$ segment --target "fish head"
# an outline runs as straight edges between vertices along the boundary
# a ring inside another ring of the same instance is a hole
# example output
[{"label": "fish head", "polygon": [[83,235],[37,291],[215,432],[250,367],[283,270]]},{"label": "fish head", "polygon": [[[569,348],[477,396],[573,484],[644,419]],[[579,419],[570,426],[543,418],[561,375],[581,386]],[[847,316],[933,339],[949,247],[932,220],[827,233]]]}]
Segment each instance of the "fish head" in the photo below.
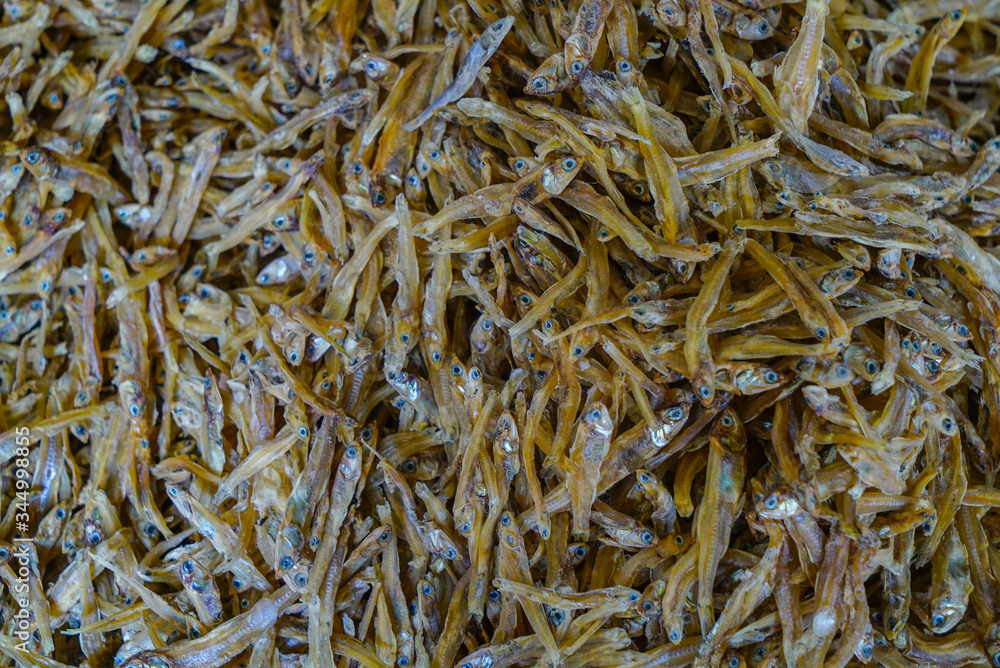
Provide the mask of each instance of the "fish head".
[{"label": "fish head", "polygon": [[742,451],[745,447],[746,437],[743,425],[736,412],[730,407],[726,407],[716,420],[712,428],[711,437],[714,441],[718,441],[723,447],[732,452]]},{"label": "fish head", "polygon": [[542,63],[532,75],[524,89],[525,93],[531,95],[546,96],[553,95],[561,90],[562,86],[561,81],[566,78],[566,62],[564,53],[554,53]]},{"label": "fish head", "polygon": [[734,20],[733,26],[738,36],[743,39],[750,41],[757,41],[769,38],[773,35],[773,30],[770,24],[761,16],[749,13],[739,13]]},{"label": "fish head", "polygon": [[613,431],[614,427],[607,409],[602,403],[597,402],[589,406],[584,410],[583,419],[584,428],[590,433],[603,438],[610,438]]},{"label": "fish head", "polygon": [[580,78],[589,67],[593,52],[590,42],[584,34],[580,33],[573,33],[566,40],[564,48],[565,66],[569,76],[573,79]]},{"label": "fish head", "polygon": [[18,155],[22,163],[29,172],[38,179],[42,179],[54,177],[58,169],[58,163],[52,153],[46,149],[39,147],[28,147],[21,150]]},{"label": "fish head", "polygon": [[802,511],[802,508],[788,487],[781,487],[773,490],[762,499],[757,505],[756,509],[758,514],[763,517],[771,519],[779,519],[791,517]]}]

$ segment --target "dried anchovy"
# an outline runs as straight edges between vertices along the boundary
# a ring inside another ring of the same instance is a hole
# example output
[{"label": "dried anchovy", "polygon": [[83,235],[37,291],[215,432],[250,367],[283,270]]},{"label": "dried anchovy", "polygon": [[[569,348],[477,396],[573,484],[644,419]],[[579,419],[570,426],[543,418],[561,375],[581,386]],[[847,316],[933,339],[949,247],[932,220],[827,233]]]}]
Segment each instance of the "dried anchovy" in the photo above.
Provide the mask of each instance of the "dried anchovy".
[{"label": "dried anchovy", "polygon": [[572,2],[209,0],[200,4],[7,0],[0,31],[0,407],[1,665],[167,668],[241,666],[792,666],[1000,665],[1000,487],[1000,308],[997,11],[991,3],[734,0],[583,0]]}]

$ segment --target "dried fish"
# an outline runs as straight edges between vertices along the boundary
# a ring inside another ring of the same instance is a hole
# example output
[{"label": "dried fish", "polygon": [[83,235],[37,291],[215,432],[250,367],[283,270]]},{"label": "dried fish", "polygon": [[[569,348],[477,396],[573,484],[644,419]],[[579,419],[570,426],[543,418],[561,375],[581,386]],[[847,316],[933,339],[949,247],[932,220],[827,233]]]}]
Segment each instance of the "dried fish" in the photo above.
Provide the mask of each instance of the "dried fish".
[{"label": "dried fish", "polygon": [[992,3],[783,0],[370,1],[206,0],[200,3],[6,0],[0,35],[0,393],[0,605],[2,666],[493,668],[500,666],[653,666],[835,668],[863,665],[1000,666],[1000,266],[997,12]]}]

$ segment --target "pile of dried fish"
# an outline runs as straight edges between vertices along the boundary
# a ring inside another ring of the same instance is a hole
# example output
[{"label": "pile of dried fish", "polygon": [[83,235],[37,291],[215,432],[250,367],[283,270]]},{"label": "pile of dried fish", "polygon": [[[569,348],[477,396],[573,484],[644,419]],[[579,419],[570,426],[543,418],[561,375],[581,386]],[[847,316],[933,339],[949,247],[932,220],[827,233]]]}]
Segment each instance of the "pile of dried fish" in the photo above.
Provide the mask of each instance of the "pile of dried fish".
[{"label": "pile of dried fish", "polygon": [[0,462],[1,665],[152,668],[614,666],[1000,666],[1000,288],[1000,4],[994,0],[439,0],[54,0],[5,0],[0,35]]}]

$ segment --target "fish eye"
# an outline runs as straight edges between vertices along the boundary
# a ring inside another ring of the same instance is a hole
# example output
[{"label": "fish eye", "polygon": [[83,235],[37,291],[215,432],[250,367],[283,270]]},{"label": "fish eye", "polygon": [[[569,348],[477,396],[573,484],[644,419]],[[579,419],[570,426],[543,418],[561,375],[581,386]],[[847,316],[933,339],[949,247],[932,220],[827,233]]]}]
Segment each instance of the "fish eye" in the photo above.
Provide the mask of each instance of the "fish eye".
[{"label": "fish eye", "polygon": [[675,421],[680,420],[683,416],[684,410],[678,407],[670,408],[667,413],[667,417],[671,420]]},{"label": "fish eye", "polygon": [[140,411],[138,406],[136,405],[132,405],[129,410],[130,414],[134,417],[138,416]]},{"label": "fish eye", "polygon": [[409,342],[410,338],[410,334],[404,333],[399,336],[401,342],[405,343]]},{"label": "fish eye", "polygon": [[249,599],[245,598],[244,598],[240,600],[240,608],[245,609],[249,607],[250,603]]},{"label": "fish eye", "polygon": [[523,159],[519,159],[514,162],[514,169],[519,172],[525,169],[527,165]]},{"label": "fish eye", "polygon": [[380,206],[384,205],[387,199],[386,194],[380,190],[375,193],[374,200],[376,205]]},{"label": "fish eye", "polygon": [[953,421],[949,418],[945,418],[942,422],[942,427],[946,433],[950,433],[954,427]]},{"label": "fish eye", "polygon": [[491,329],[492,325],[492,324],[490,320],[484,320],[482,324],[482,328],[487,331]]},{"label": "fish eye", "polygon": [[777,499],[773,494],[766,499],[764,504],[767,509],[773,509],[777,507],[778,503]]},{"label": "fish eye", "polygon": [[441,154],[439,150],[435,149],[436,150],[432,150],[429,154],[429,158],[434,161],[436,161],[441,158]]},{"label": "fish eye", "polygon": [[356,162],[352,165],[351,169],[354,174],[361,174],[363,170],[363,166],[360,162]]},{"label": "fish eye", "polygon": [[776,372],[772,371],[769,371],[764,374],[764,378],[766,382],[771,383],[777,382],[778,376]]},{"label": "fish eye", "polygon": [[669,632],[669,637],[671,641],[675,641],[679,640],[680,636],[680,632],[676,630],[673,630]]},{"label": "fish eye", "polygon": [[723,427],[729,428],[733,426],[734,422],[733,418],[729,415],[724,415],[720,421]]},{"label": "fish eye", "polygon": [[631,63],[628,61],[622,61],[619,65],[619,70],[623,72],[629,72],[631,69]]},{"label": "fish eye", "polygon": [[821,339],[825,339],[827,335],[825,328],[821,327],[820,327],[816,329],[816,336]]},{"label": "fish eye", "polygon": [[600,418],[601,416],[601,412],[599,409],[595,409],[590,413],[591,419],[596,420]]},{"label": "fish eye", "polygon": [[289,354],[289,361],[293,363],[294,363],[298,362],[299,358],[299,353],[294,351]]},{"label": "fish eye", "polygon": [[655,540],[653,535],[650,531],[646,530],[641,533],[640,537],[643,543],[651,544]]},{"label": "fish eye", "polygon": [[189,573],[193,572],[194,568],[194,563],[190,560],[185,560],[182,564],[181,568],[185,573]]},{"label": "fish eye", "polygon": [[927,367],[930,372],[935,373],[939,370],[940,366],[938,362],[932,360],[927,363]]},{"label": "fish eye", "polygon": [[5,548],[0,548],[0,559],[6,559],[9,555],[9,551]]},{"label": "fish eye", "polygon": [[574,61],[570,68],[573,74],[578,74],[583,71],[584,67],[583,63],[579,61]]},{"label": "fish eye", "polygon": [[446,555],[449,559],[453,559],[457,557],[457,553],[454,548],[450,547],[448,547],[445,553]]},{"label": "fish eye", "polygon": [[606,230],[602,229],[598,234],[599,239],[604,239],[608,238],[609,234],[610,233]]},{"label": "fish eye", "polygon": [[306,585],[307,581],[307,577],[304,573],[300,573],[296,575],[295,580],[296,584],[301,587]]},{"label": "fish eye", "polygon": [[404,667],[404,668],[409,665],[409,659],[405,656],[400,655],[402,656],[399,656],[396,663],[400,666]]},{"label": "fish eye", "polygon": [[572,351],[573,356],[578,357],[582,356],[584,353],[584,347],[577,345]]},{"label": "fish eye", "polygon": [[308,430],[304,427],[300,427],[298,430],[298,434],[300,438],[306,438],[308,435]]},{"label": "fish eye", "polygon": [[293,559],[288,556],[284,556],[280,561],[279,567],[285,570],[290,569],[293,565]]},{"label": "fish eye", "polygon": [[736,668],[739,666],[740,662],[739,658],[735,656],[733,656],[729,659],[728,664],[729,668]]},{"label": "fish eye", "polygon": [[552,609],[549,614],[550,619],[555,626],[559,625],[563,622],[565,618],[565,614],[562,610],[558,609]]},{"label": "fish eye", "polygon": [[955,9],[951,14],[951,18],[956,21],[962,18],[962,12],[963,11]]},{"label": "fish eye", "polygon": [[405,473],[411,474],[415,472],[417,468],[416,463],[411,460],[404,463],[403,468]]},{"label": "fish eye", "polygon": [[243,583],[240,579],[234,579],[233,582],[233,586],[238,589],[242,587]]},{"label": "fish eye", "polygon": [[452,367],[452,371],[453,375],[458,376],[462,375],[462,367],[457,364]]},{"label": "fish eye", "polygon": [[904,290],[904,294],[908,297],[912,299],[914,299],[917,297],[917,293],[913,287],[908,287]]},{"label": "fish eye", "polygon": [[957,331],[958,334],[963,337],[969,335],[969,331],[968,327],[963,324],[958,326]]},{"label": "fish eye", "polygon": [[531,298],[530,296],[526,294],[522,294],[520,298],[520,302],[524,305],[530,304],[531,302]]},{"label": "fish eye", "polygon": [[901,344],[902,348],[909,349],[910,347],[910,340],[908,339],[904,339]]},{"label": "fish eye", "polygon": [[755,652],[758,657],[763,657],[765,654],[765,649],[762,647],[758,647],[756,651]]},{"label": "fish eye", "polygon": [[378,538],[379,542],[385,542],[389,540],[391,536],[391,532],[387,531],[384,531]]},{"label": "fish eye", "polygon": [[939,613],[933,615],[931,622],[932,622],[932,626],[938,627],[943,625],[945,623],[945,619],[943,615]]},{"label": "fish eye", "polygon": [[509,526],[511,522],[511,516],[507,513],[506,513],[501,517],[500,521],[503,526]]},{"label": "fish eye", "polygon": [[480,374],[479,370],[474,368],[470,371],[470,375],[472,379],[477,380],[479,379],[481,374]]},{"label": "fish eye", "polygon": [[707,398],[711,396],[713,391],[712,387],[708,386],[701,386],[699,389],[699,393],[702,397]]},{"label": "fish eye", "polygon": [[33,150],[27,153],[26,159],[28,163],[33,165],[39,162],[41,158],[40,152],[36,150]]},{"label": "fish eye", "polygon": [[850,269],[849,269],[845,271],[843,275],[846,280],[853,280],[855,276],[855,274],[854,270]]},{"label": "fish eye", "polygon": [[500,600],[501,596],[499,592],[496,590],[491,590],[489,593],[489,597],[492,602],[496,602]]},{"label": "fish eye", "polygon": [[471,529],[471,525],[467,522],[462,525],[460,529],[461,533],[468,533]]},{"label": "fish eye", "polygon": [[535,78],[532,82],[532,87],[537,90],[541,90],[545,88],[546,85],[544,79],[540,78]]},{"label": "fish eye", "polygon": [[55,513],[55,516],[60,520],[65,518],[66,514],[66,512],[64,508],[58,508]]},{"label": "fish eye", "polygon": [[761,33],[765,33],[769,31],[770,29],[770,25],[765,21],[761,21],[758,27]]},{"label": "fish eye", "polygon": [[992,655],[992,660],[995,666],[1000,666],[1000,651],[997,652]]},{"label": "fish eye", "polygon": [[865,366],[866,369],[869,373],[874,374],[878,372],[879,366],[875,361],[869,360]]},{"label": "fish eye", "polygon": [[575,548],[574,553],[576,557],[581,559],[586,556],[588,551],[586,546],[581,545]]},{"label": "fish eye", "polygon": [[562,161],[562,166],[564,171],[568,172],[573,170],[577,165],[577,161],[572,158],[567,158]]}]

